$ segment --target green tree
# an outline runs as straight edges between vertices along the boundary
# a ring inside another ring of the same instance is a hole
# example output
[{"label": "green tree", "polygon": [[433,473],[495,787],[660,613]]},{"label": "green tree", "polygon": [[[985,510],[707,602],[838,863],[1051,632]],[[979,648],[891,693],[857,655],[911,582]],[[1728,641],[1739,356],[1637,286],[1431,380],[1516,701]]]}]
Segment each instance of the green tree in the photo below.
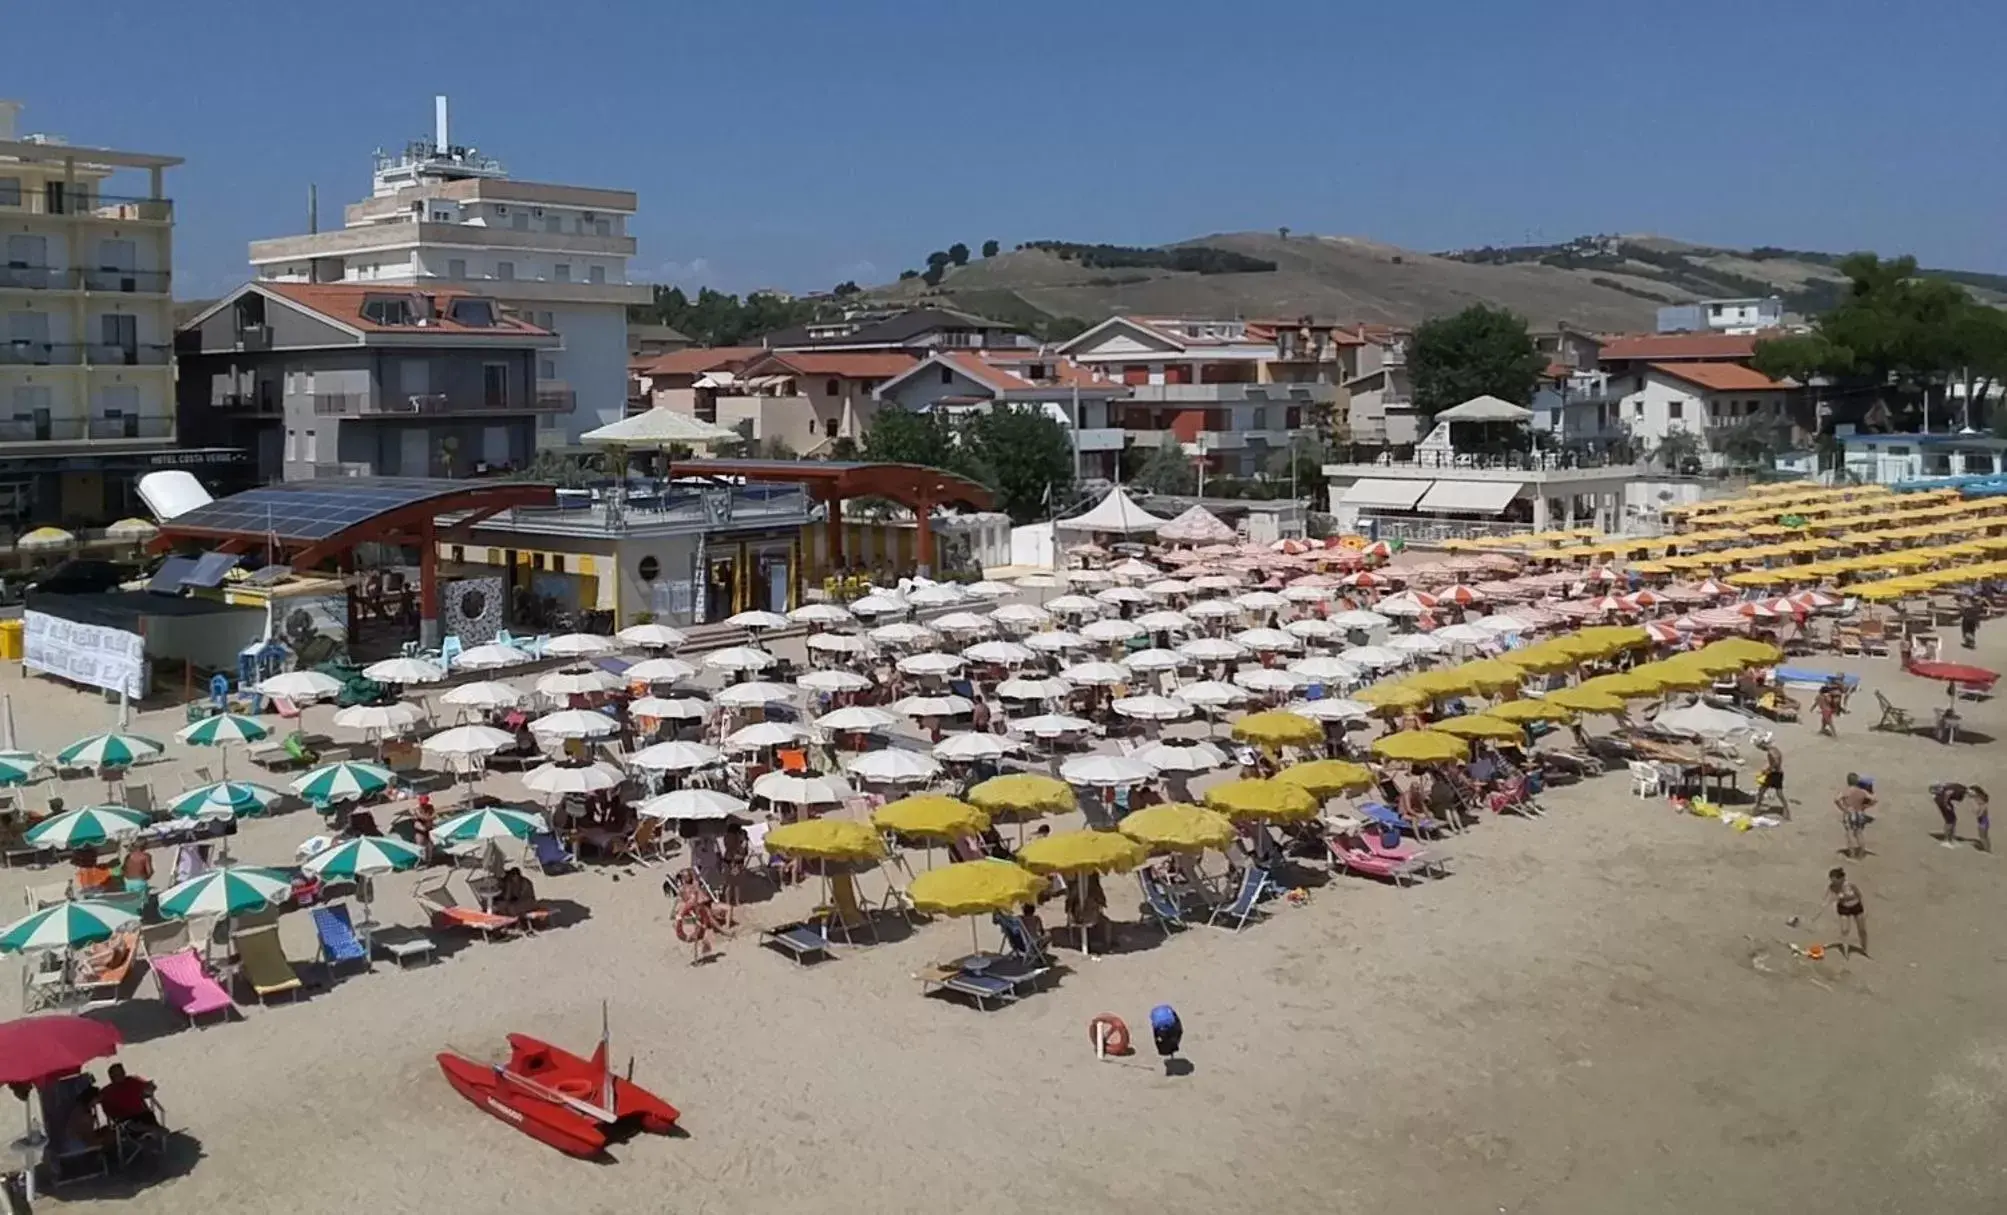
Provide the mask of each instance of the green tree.
[{"label": "green tree", "polygon": [[631,309],[630,316],[639,322],[671,325],[691,337],[702,346],[740,345],[771,331],[803,323],[816,317],[819,308],[813,301],[797,301],[770,293],[756,292],[743,298],[706,288],[700,289],[694,301],[679,287],[656,285],[651,303]]},{"label": "green tree", "polygon": [[828,458],[835,461],[855,461],[861,454],[860,446],[854,438],[848,435],[843,435],[835,439],[831,445]]},{"label": "green tree", "polygon": [[970,259],[971,254],[968,246],[961,242],[955,242],[947,251],[948,260],[957,267],[965,266]]},{"label": "green tree", "polygon": [[984,241],[981,250],[981,256],[986,259],[997,256],[1000,251],[1000,243],[994,239]]},{"label": "green tree", "polygon": [[1197,477],[1192,461],[1174,435],[1167,434],[1137,469],[1132,479],[1134,485],[1154,493],[1172,495],[1186,495],[1195,492]]},{"label": "green tree", "polygon": [[1479,395],[1490,395],[1522,406],[1529,402],[1547,362],[1536,347],[1523,319],[1507,309],[1475,304],[1454,315],[1432,318],[1418,327],[1408,345],[1407,361],[1417,410],[1426,418]]},{"label": "green tree", "polygon": [[831,294],[838,298],[842,298],[860,293],[862,288],[853,280],[846,280],[836,285],[832,290]]},{"label": "green tree", "polygon": [[601,474],[596,465],[597,457],[568,455],[550,450],[539,450],[526,465],[509,475],[512,480],[553,484],[560,488],[583,488]]},{"label": "green tree", "polygon": [[1650,458],[1667,471],[1677,473],[1691,461],[1697,460],[1702,454],[1702,446],[1698,435],[1684,429],[1673,429],[1650,451]]},{"label": "green tree", "polygon": [[954,436],[943,415],[934,412],[918,413],[887,403],[878,410],[867,430],[864,441],[864,454],[872,461],[912,464],[955,471]]},{"label": "green tree", "polygon": [[1289,495],[1293,479],[1296,498],[1307,498],[1316,503],[1324,502],[1326,482],[1322,467],[1328,460],[1328,448],[1323,438],[1315,433],[1296,438],[1289,449],[1271,453],[1264,470],[1277,496]]},{"label": "green tree", "polygon": [[901,271],[897,279],[902,282],[920,277],[920,272],[912,269],[906,269]]},{"label": "green tree", "polygon": [[1000,405],[970,420],[962,437],[972,473],[992,490],[998,508],[1022,525],[1048,516],[1051,503],[1065,499],[1073,482],[1073,450],[1068,429],[1037,407]]},{"label": "green tree", "polygon": [[1766,468],[1772,466],[1776,457],[1788,448],[1790,433],[1789,425],[1749,418],[1727,428],[1710,439],[1711,445],[1725,456],[1731,465],[1740,468]]}]

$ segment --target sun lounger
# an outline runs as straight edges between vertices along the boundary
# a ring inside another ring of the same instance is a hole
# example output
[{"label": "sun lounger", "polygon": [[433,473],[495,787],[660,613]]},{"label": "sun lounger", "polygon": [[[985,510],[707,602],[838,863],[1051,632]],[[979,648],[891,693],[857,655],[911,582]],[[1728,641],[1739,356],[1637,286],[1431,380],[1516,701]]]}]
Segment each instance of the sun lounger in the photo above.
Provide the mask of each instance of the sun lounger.
[{"label": "sun lounger", "polygon": [[1008,953],[991,961],[984,973],[1019,986],[1035,986],[1040,979],[1054,970],[1054,964],[1042,945],[1032,938],[1022,919],[1015,915],[998,915],[996,919],[1008,948]]},{"label": "sun lounger", "polygon": [[531,836],[531,850],[541,872],[546,875],[561,873],[577,867],[577,860],[574,854],[565,848],[556,835],[546,832],[539,832]]},{"label": "sun lounger", "polygon": [[1336,839],[1327,840],[1334,864],[1348,872],[1364,876],[1380,878],[1402,886],[1423,876],[1422,864],[1417,860],[1397,858],[1374,852],[1362,846],[1349,845]]},{"label": "sun lounger", "polygon": [[972,971],[955,967],[942,966],[919,974],[924,995],[936,992],[951,992],[968,997],[980,1010],[987,1011],[991,1003],[1004,1004],[1016,1001],[1019,997],[1014,982],[982,971]]},{"label": "sun lounger", "polygon": [[517,918],[488,912],[460,905],[442,882],[437,886],[415,890],[414,898],[430,917],[433,928],[456,928],[478,933],[491,941],[497,933],[507,934],[520,930],[522,926]]},{"label": "sun lounger", "polygon": [[1447,824],[1432,817],[1426,817],[1412,822],[1402,816],[1391,806],[1378,802],[1365,802],[1358,806],[1359,813],[1374,824],[1391,827],[1411,835],[1424,836],[1439,834],[1447,828]]},{"label": "sun lounger", "polygon": [[835,956],[823,931],[815,925],[805,922],[794,922],[763,930],[761,936],[761,944],[772,946],[790,954],[798,965],[806,965],[808,957],[816,955],[829,960]]},{"label": "sun lounger", "polygon": [[198,1024],[200,1017],[212,1013],[221,1013],[226,1021],[238,1009],[228,993],[205,968],[193,946],[179,951],[150,959],[150,966],[165,1002],[187,1017],[192,1025]]},{"label": "sun lounger", "polygon": [[76,995],[88,1006],[101,1007],[116,1004],[131,995],[129,983],[135,976],[135,963],[142,953],[140,934],[136,930],[116,934],[102,945],[86,954],[75,980]]},{"label": "sun lounger", "polygon": [[376,929],[370,934],[369,941],[372,949],[390,957],[402,970],[415,960],[436,961],[435,944],[429,936],[414,929],[399,927]]},{"label": "sun lounger", "polygon": [[1270,881],[1267,870],[1257,865],[1250,865],[1244,872],[1239,889],[1234,900],[1217,905],[1208,920],[1208,925],[1219,926],[1223,916],[1235,931],[1239,931],[1251,919],[1260,919],[1262,914],[1258,905]]},{"label": "sun lounger", "polygon": [[361,962],[366,971],[369,967],[369,952],[357,936],[346,904],[312,907],[311,914],[319,945],[319,959],[331,972],[342,963]]},{"label": "sun lounger", "polygon": [[1176,898],[1146,870],[1138,870],[1138,879],[1143,895],[1145,908],[1167,937],[1175,930],[1181,930],[1188,927]]},{"label": "sun lounger", "polygon": [[1418,864],[1423,874],[1446,875],[1449,857],[1435,852],[1430,848],[1405,840],[1391,846],[1387,845],[1378,837],[1369,833],[1360,837],[1366,852],[1385,859]]},{"label": "sun lounger", "polygon": [[263,1005],[272,996],[282,993],[294,998],[303,985],[284,953],[276,924],[234,934],[231,939],[237,953],[241,976]]},{"label": "sun lounger", "polygon": [[1874,694],[1881,715],[1871,729],[1908,733],[1912,731],[1915,723],[1910,711],[1896,706],[1885,697],[1878,689]]}]

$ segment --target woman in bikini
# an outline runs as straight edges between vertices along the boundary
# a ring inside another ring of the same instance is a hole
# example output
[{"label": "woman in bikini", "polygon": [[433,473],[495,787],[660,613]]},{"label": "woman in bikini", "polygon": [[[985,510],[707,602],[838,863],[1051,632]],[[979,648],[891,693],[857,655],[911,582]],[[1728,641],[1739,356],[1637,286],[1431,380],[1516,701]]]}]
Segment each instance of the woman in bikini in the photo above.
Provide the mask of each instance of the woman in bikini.
[{"label": "woman in bikini", "polygon": [[1826,894],[1840,920],[1841,940],[1836,944],[1844,956],[1850,949],[1848,938],[1850,931],[1858,943],[1853,947],[1864,957],[1868,956],[1863,899],[1857,886],[1849,880],[1844,868],[1834,867],[1829,873],[1829,883]]}]

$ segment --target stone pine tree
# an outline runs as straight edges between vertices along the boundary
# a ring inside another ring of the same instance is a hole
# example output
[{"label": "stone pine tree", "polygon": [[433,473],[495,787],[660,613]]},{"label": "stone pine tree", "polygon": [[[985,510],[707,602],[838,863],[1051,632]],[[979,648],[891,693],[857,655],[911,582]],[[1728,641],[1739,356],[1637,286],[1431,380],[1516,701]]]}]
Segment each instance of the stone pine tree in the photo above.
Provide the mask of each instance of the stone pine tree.
[{"label": "stone pine tree", "polygon": [[1408,363],[1416,411],[1425,418],[1478,396],[1489,395],[1523,406],[1529,403],[1547,362],[1535,346],[1524,319],[1506,309],[1475,303],[1457,314],[1429,319],[1417,328],[1408,346]]}]

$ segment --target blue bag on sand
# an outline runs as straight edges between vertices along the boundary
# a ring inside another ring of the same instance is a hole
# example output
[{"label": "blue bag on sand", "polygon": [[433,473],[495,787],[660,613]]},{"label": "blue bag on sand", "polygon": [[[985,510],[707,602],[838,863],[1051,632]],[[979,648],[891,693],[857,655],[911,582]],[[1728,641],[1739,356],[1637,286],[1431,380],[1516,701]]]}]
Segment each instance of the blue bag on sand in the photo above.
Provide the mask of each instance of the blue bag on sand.
[{"label": "blue bag on sand", "polygon": [[1166,1057],[1174,1055],[1178,1052],[1182,1037],[1182,1024],[1174,1009],[1168,1005],[1158,1005],[1151,1011],[1150,1018],[1155,1043],[1159,1054]]}]

